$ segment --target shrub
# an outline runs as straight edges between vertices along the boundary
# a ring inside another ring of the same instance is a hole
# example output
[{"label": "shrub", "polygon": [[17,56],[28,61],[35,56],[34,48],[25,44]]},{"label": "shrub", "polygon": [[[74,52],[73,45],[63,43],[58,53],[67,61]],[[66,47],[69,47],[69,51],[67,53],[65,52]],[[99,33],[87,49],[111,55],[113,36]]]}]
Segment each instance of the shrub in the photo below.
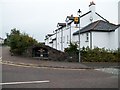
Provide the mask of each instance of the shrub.
[{"label": "shrub", "polygon": [[[87,48],[83,47],[80,52],[81,52],[81,58],[82,62],[120,62],[120,49],[116,50],[112,51],[114,50],[107,50],[109,49],[95,47],[94,49],[90,49],[88,46]],[[69,57],[70,56],[74,58],[67,60],[73,62],[78,62],[78,52],[79,52],[77,48],[77,46],[78,45],[74,44],[71,43],[69,47],[65,49],[65,52],[68,53]],[[75,58],[76,55],[77,58]]]},{"label": "shrub", "polygon": [[11,50],[9,51],[13,54],[18,55],[22,55],[30,45],[31,47],[32,45],[37,43],[37,41],[31,37],[24,33],[23,34],[19,32],[21,31],[14,29],[12,29],[10,34],[11,35],[7,34],[6,44],[10,46]]},{"label": "shrub", "polygon": [[82,49],[81,51],[82,61],[87,62],[118,62],[119,61],[118,56],[120,55],[118,51],[106,50],[108,49],[103,48],[99,48],[97,47],[93,49],[91,49],[87,47],[86,49]]},{"label": "shrub", "polygon": [[77,48],[78,47],[77,44],[71,43],[70,44],[68,48],[65,48],[64,52],[68,54],[69,57],[68,57],[67,61],[72,62],[77,62],[78,60],[78,52],[79,52]]}]

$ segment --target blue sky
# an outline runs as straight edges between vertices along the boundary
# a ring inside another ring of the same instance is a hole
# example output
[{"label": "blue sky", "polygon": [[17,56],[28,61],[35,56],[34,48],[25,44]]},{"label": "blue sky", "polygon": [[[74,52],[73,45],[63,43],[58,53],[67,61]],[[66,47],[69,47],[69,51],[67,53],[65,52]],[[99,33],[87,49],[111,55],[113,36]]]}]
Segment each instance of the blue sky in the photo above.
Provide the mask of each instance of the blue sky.
[{"label": "blue sky", "polygon": [[49,33],[51,33],[58,27],[56,27],[58,22],[65,22],[66,15],[67,16],[72,14],[75,16],[77,16],[77,12],[79,8],[81,9],[82,13],[83,14],[89,11],[89,5],[90,1],[94,1],[96,4],[96,12],[97,12],[112,23],[118,24],[118,1],[120,1],[120,0],[1,0],[0,3],[0,23],[2,23],[0,26],[1,30],[0,37],[1,35],[4,39],[5,37],[5,33],[9,33],[11,29],[16,28],[20,30],[22,32],[28,33],[31,36],[39,41],[43,42],[44,40],[45,35]]}]

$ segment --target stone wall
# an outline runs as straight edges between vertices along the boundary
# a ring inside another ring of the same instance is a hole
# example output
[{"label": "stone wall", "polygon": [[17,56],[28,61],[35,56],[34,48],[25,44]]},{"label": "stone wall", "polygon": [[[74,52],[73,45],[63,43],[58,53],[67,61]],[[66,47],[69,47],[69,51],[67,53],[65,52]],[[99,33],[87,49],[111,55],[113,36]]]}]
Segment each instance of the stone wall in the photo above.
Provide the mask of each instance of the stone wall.
[{"label": "stone wall", "polygon": [[[26,53],[24,55],[28,57],[32,57],[32,49],[36,47],[44,48],[48,50],[48,55],[47,59],[49,60],[56,61],[71,61],[71,59],[76,59],[77,58],[73,58],[66,53],[62,52],[50,47],[43,44],[39,45],[33,45],[33,46],[28,48],[26,51]],[[46,57],[42,57],[43,58],[41,59],[46,59]],[[37,58],[41,58],[41,57],[37,57]],[[74,57],[74,56],[73,55],[73,57]],[[75,60],[75,61],[76,61],[77,60]]]}]

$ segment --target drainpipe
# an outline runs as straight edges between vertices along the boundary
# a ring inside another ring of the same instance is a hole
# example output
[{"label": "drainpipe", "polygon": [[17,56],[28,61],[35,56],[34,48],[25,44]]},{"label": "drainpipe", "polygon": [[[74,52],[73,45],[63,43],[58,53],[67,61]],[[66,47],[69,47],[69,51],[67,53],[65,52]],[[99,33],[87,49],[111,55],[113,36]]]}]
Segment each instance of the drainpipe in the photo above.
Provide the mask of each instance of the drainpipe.
[{"label": "drainpipe", "polygon": [[90,47],[92,50],[92,32],[90,32]]}]

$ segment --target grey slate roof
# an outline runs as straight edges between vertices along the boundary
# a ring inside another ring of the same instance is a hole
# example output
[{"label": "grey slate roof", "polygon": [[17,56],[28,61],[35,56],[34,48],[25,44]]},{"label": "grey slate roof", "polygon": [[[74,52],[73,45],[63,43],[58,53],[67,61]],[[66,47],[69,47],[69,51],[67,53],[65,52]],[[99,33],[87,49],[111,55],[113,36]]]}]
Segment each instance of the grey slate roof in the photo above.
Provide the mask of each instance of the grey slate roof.
[{"label": "grey slate roof", "polygon": [[55,38],[53,39],[51,40],[54,41],[57,39]]},{"label": "grey slate roof", "polygon": [[[115,31],[120,25],[116,25],[108,22],[107,21],[99,20],[97,21],[96,21],[92,23],[91,23],[80,30],[80,33],[83,33],[93,31],[104,32],[108,32]],[[76,31],[76,32],[72,34],[75,35],[79,34],[79,31]]]}]

